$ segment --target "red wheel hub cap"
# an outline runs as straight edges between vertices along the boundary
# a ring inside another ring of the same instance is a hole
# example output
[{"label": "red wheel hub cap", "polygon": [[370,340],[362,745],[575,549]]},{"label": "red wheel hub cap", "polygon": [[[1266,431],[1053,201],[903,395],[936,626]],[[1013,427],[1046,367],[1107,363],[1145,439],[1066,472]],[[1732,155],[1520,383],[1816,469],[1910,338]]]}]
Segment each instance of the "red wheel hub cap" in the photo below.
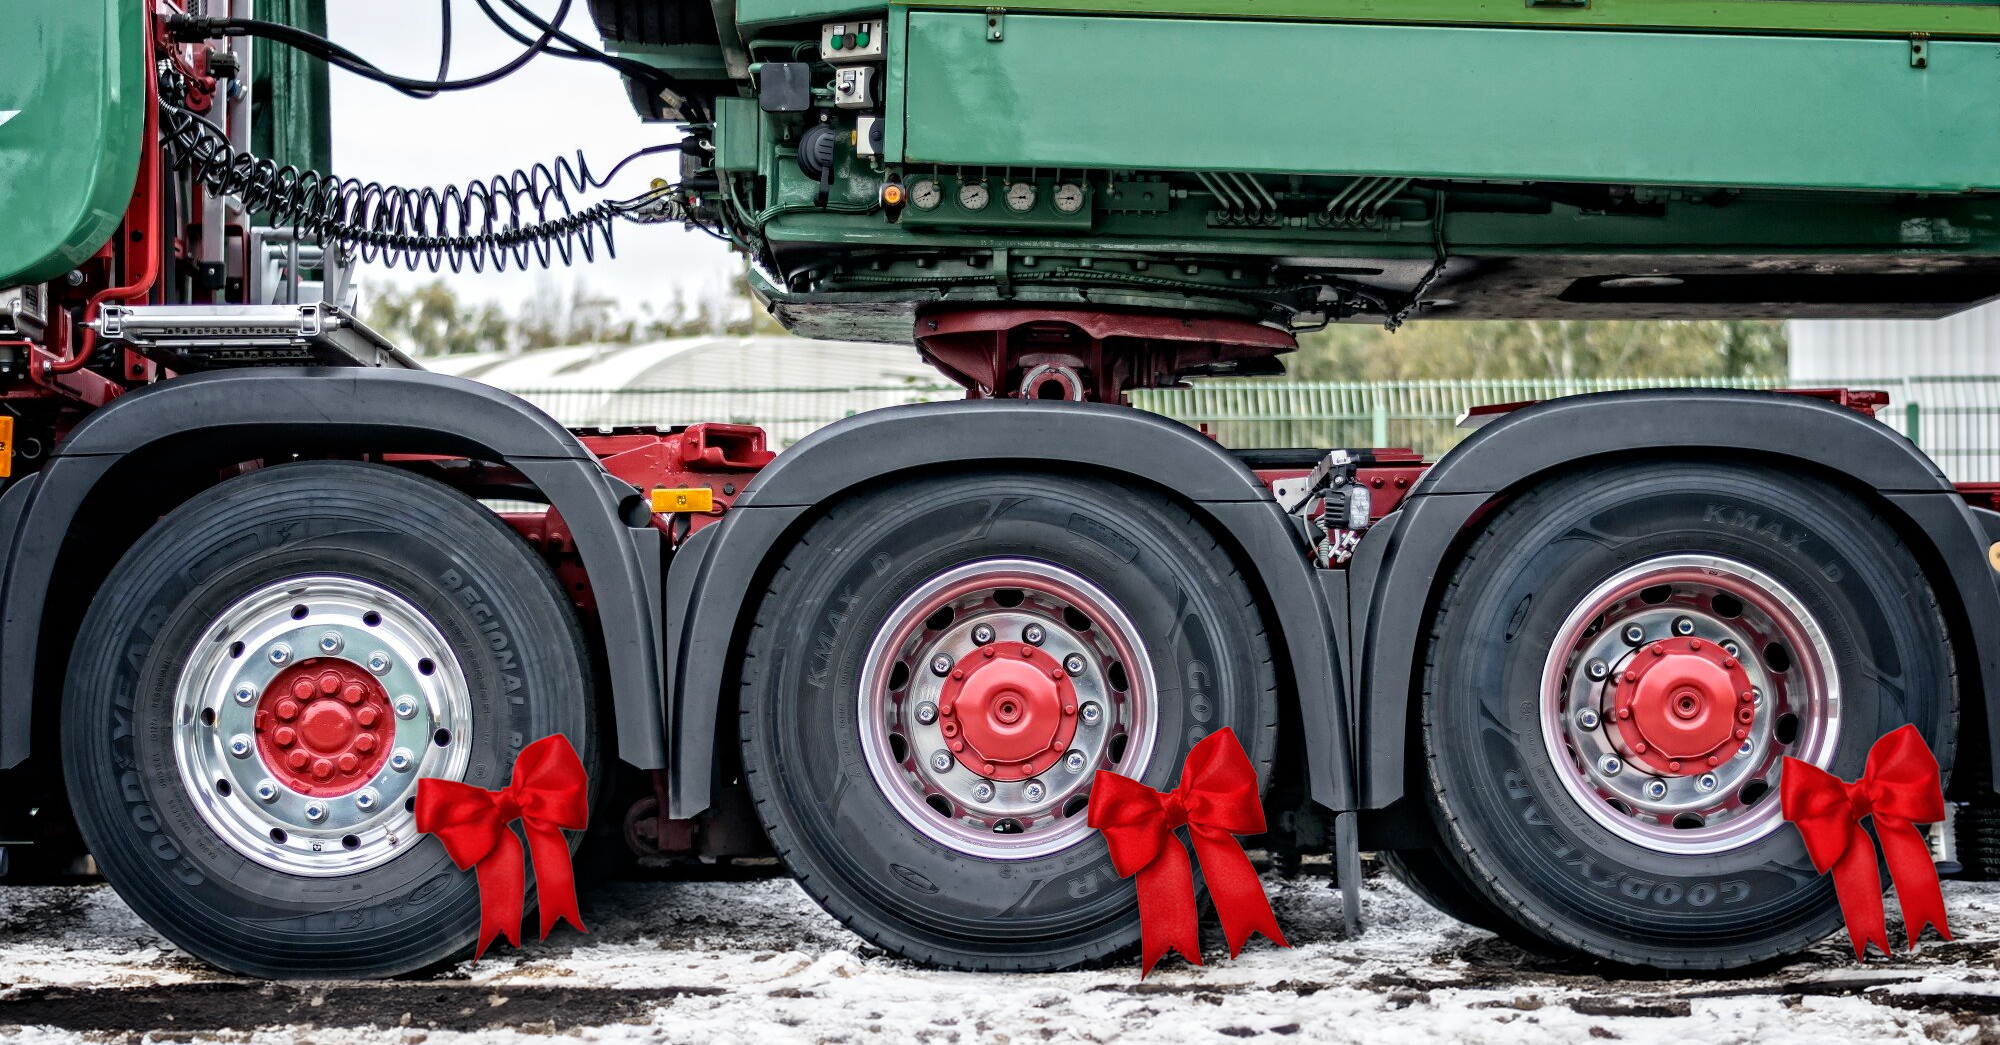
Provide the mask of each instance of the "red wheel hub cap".
[{"label": "red wheel hub cap", "polygon": [[1050,654],[1025,643],[991,643],[961,660],[945,683],[939,703],[942,732],[956,757],[974,772],[999,781],[1023,780],[1047,770],[1063,756],[1076,732],[1078,701],[1068,675]]},{"label": "red wheel hub cap", "polygon": [[1630,757],[1660,775],[1685,776],[1706,772],[1732,757],[1756,719],[1752,683],[1741,664],[1716,644],[1688,636],[1655,642],[1637,651],[1626,669],[1616,680],[1614,711],[1619,741]]},{"label": "red wheel hub cap", "polygon": [[256,710],[255,729],[258,751],[274,780],[298,793],[319,798],[337,797],[359,790],[378,772],[392,749],[396,722],[386,692],[374,676],[358,665],[340,658],[311,658],[285,669],[267,687]]}]

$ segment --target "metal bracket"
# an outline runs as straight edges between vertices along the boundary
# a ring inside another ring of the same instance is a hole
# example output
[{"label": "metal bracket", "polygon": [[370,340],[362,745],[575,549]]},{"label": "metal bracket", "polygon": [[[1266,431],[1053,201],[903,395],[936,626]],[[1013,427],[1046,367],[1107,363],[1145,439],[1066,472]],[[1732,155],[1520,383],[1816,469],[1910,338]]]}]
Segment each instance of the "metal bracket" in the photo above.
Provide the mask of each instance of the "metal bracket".
[{"label": "metal bracket", "polygon": [[986,38],[990,42],[1002,42],[1004,35],[1004,24],[1005,8],[987,8]]},{"label": "metal bracket", "polygon": [[1913,69],[1926,69],[1928,65],[1928,53],[1929,35],[1925,33],[1915,33],[1910,36],[1910,64]]},{"label": "metal bracket", "polygon": [[1551,8],[1586,9],[1591,6],[1591,0],[1526,0],[1526,7],[1531,8]]}]

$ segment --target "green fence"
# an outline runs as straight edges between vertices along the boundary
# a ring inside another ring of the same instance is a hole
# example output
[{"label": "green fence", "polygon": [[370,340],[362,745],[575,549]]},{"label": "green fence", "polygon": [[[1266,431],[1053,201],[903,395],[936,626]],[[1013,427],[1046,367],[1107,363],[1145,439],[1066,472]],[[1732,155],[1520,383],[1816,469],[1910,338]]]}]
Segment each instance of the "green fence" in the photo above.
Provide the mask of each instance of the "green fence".
[{"label": "green fence", "polygon": [[[1592,392],[1649,387],[1850,387],[1888,390],[1893,400],[1880,421],[1914,438],[1955,480],[2000,482],[2000,377],[1950,377],[1885,380],[1850,378],[1821,381],[1758,379],[1475,380],[1359,383],[1296,382],[1276,380],[1210,380],[1186,389],[1134,392],[1134,405],[1203,429],[1230,447],[1331,446],[1407,446],[1435,458],[1470,433],[1456,422],[1471,406],[1545,399]],[[856,387],[739,389],[521,389],[513,390],[572,427],[726,421],[761,425],[771,434],[775,446],[787,446],[819,427],[867,409],[963,397],[959,387],[941,384]]]}]

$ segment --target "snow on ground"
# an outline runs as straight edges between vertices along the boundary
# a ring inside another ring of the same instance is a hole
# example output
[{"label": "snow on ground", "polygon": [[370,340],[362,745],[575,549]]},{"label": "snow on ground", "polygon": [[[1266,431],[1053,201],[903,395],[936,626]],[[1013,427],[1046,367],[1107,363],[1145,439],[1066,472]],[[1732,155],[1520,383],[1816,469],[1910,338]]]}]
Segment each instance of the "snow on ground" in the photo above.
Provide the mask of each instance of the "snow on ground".
[{"label": "snow on ground", "polygon": [[1384,875],[1365,882],[1363,936],[1344,939],[1336,892],[1322,876],[1266,882],[1293,950],[1256,940],[1240,961],[1228,962],[1211,927],[1207,968],[1171,959],[1142,983],[1135,961],[1090,971],[1037,975],[969,974],[923,968],[886,955],[840,928],[788,880],[627,883],[593,888],[584,903],[588,937],[561,928],[548,942],[495,953],[432,978],[381,983],[264,983],[222,975],[181,954],[144,927],[105,886],[0,888],[0,1043],[206,1041],[286,1045],[528,1045],[555,1037],[586,1042],[781,1045],[796,1042],[920,1042],[941,1045],[1036,1045],[1043,1042],[1195,1043],[1236,1041],[1581,1045],[1599,1039],[1648,1045],[1821,1045],[1862,1039],[2000,1044],[2000,886],[1947,883],[1946,898],[1959,940],[1857,967],[1839,938],[1791,965],[1745,977],[1615,979],[1584,963],[1538,958],[1434,912]]}]

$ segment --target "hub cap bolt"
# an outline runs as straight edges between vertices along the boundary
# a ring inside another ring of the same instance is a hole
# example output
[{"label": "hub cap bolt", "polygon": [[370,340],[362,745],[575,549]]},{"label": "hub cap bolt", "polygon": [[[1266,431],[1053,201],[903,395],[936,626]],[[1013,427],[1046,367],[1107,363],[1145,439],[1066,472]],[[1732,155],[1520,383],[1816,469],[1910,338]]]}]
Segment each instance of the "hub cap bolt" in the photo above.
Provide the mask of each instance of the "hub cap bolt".
[{"label": "hub cap bolt", "polygon": [[239,705],[249,705],[257,699],[258,691],[252,686],[246,683],[238,687],[234,692],[234,698]]},{"label": "hub cap bolt", "polygon": [[1064,762],[1065,769],[1071,773],[1081,773],[1087,764],[1084,754],[1079,751],[1071,751],[1066,756]]},{"label": "hub cap bolt", "polygon": [[407,719],[413,718],[418,711],[418,704],[413,697],[406,695],[397,698],[393,708],[398,718]]},{"label": "hub cap bolt", "polygon": [[933,673],[940,677],[948,675],[955,661],[948,655],[939,653],[932,661],[930,666]]},{"label": "hub cap bolt", "polygon": [[1030,802],[1040,802],[1046,797],[1046,787],[1039,781],[1029,781],[1023,789],[1023,797]]},{"label": "hub cap bolt", "polygon": [[253,741],[249,735],[240,733],[235,735],[230,739],[228,747],[231,754],[239,758],[247,757],[253,749]]},{"label": "hub cap bolt", "polygon": [[1045,631],[1041,625],[1031,623],[1023,629],[1023,641],[1030,645],[1041,645],[1045,639]]},{"label": "hub cap bolt", "polygon": [[365,812],[374,809],[379,803],[379,796],[373,788],[364,788],[354,795],[354,803],[357,809]]},{"label": "hub cap bolt", "polygon": [[278,789],[274,782],[267,778],[258,782],[255,786],[254,793],[261,801],[268,802],[275,801],[279,795]]},{"label": "hub cap bolt", "polygon": [[1626,627],[1623,632],[1623,638],[1628,644],[1636,646],[1644,643],[1645,635],[1643,628],[1637,624],[1633,624]]},{"label": "hub cap bolt", "polygon": [[990,801],[994,797],[995,789],[991,783],[983,781],[974,787],[973,794],[976,800],[982,802]]},{"label": "hub cap bolt", "polygon": [[1590,708],[1583,708],[1577,713],[1576,720],[1579,727],[1585,730],[1593,730],[1599,727],[1600,721],[1599,713],[1595,710]]},{"label": "hub cap bolt", "polygon": [[324,652],[329,654],[336,653],[344,646],[344,640],[338,632],[330,631],[322,636],[319,641],[319,648]]},{"label": "hub cap bolt", "polygon": [[1081,675],[1087,666],[1085,659],[1079,654],[1072,654],[1067,656],[1063,663],[1063,670],[1072,676]]},{"label": "hub cap bolt", "polygon": [[916,710],[916,717],[919,724],[929,725],[936,721],[938,714],[938,708],[934,703],[925,702],[920,704]]},{"label": "hub cap bolt", "polygon": [[995,632],[991,626],[984,624],[979,624],[972,630],[971,637],[975,643],[982,646],[991,643],[995,637]]},{"label": "hub cap bolt", "polygon": [[1711,773],[1706,773],[1699,776],[1696,781],[1697,789],[1703,793],[1712,793],[1718,788],[1718,781],[1715,775]]},{"label": "hub cap bolt", "polygon": [[273,645],[268,652],[268,659],[275,665],[281,665],[286,663],[291,659],[292,651],[289,645],[281,642]]},{"label": "hub cap bolt", "polygon": [[304,814],[307,819],[315,823],[324,820],[327,814],[327,807],[323,802],[315,800],[307,804],[304,809]]},{"label": "hub cap bolt", "polygon": [[377,651],[370,654],[367,663],[368,670],[377,675],[386,674],[392,666],[392,661],[386,653],[381,651]]},{"label": "hub cap bolt", "polygon": [[954,762],[953,756],[948,751],[940,750],[933,753],[930,757],[930,764],[934,771],[941,773],[951,770]]},{"label": "hub cap bolt", "polygon": [[1095,702],[1086,702],[1080,710],[1080,716],[1085,725],[1096,725],[1101,718],[1102,712],[1100,706]]},{"label": "hub cap bolt", "polygon": [[1609,666],[1602,659],[1593,659],[1586,665],[1586,672],[1589,678],[1594,681],[1601,681],[1609,675]]},{"label": "hub cap bolt", "polygon": [[1599,762],[1600,771],[1608,776],[1616,776],[1622,769],[1622,763],[1616,756],[1606,755]]},{"label": "hub cap bolt", "polygon": [[1655,779],[1648,782],[1645,787],[1645,792],[1648,797],[1656,800],[1665,798],[1668,791],[1668,786],[1663,780]]},{"label": "hub cap bolt", "polygon": [[407,772],[414,764],[414,758],[412,752],[406,748],[396,748],[389,759],[389,764],[393,770],[400,772]]},{"label": "hub cap bolt", "polygon": [[1694,622],[1688,617],[1676,617],[1673,622],[1673,629],[1675,634],[1683,636],[1691,635],[1694,630]]}]

